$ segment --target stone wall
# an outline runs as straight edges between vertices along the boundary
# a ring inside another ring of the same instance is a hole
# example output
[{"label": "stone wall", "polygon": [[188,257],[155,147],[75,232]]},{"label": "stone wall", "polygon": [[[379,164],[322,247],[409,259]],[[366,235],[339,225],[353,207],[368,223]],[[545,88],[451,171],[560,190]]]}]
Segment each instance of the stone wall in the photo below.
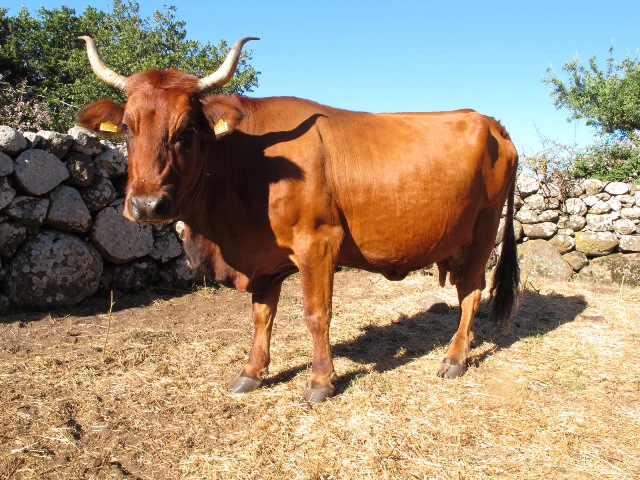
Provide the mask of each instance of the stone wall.
[{"label": "stone wall", "polygon": [[9,306],[50,307],[73,305],[101,290],[117,289],[125,291],[139,290],[151,285],[173,288],[194,281],[195,276],[184,255],[175,224],[157,226],[141,225],[125,220],[122,213],[127,163],[126,148],[113,145],[78,127],[74,127],[66,135],[54,132],[22,133],[0,125],[0,312],[8,310]]},{"label": "stone wall", "polygon": [[544,183],[521,173],[517,181],[516,211],[514,225],[519,245],[518,250],[524,276],[532,274],[561,279],[592,280],[609,283],[613,282],[636,286],[640,281],[640,197],[640,188],[633,184],[618,182],[605,182],[593,179],[570,181],[562,184]]},{"label": "stone wall", "polygon": [[[157,226],[139,225],[124,219],[122,213],[127,163],[125,147],[113,145],[78,127],[74,127],[66,134],[52,132],[24,133],[0,125],[0,313],[11,305],[43,308],[76,304],[101,289],[129,291],[143,289],[150,285],[171,288],[193,282],[196,277],[186,259],[179,238],[180,223]],[[523,276],[538,275],[566,280],[572,278],[632,284],[640,283],[640,211],[640,188],[630,184],[587,180],[564,185],[542,184],[535,179],[521,174],[517,182],[516,210],[514,223]],[[503,221],[496,241],[498,249],[504,227]]]}]

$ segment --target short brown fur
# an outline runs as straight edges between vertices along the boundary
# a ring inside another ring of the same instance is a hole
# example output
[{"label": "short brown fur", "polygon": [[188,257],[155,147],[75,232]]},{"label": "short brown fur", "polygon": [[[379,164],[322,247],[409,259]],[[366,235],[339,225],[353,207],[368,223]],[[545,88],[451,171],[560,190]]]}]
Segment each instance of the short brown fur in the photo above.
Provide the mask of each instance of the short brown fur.
[{"label": "short brown fur", "polygon": [[438,374],[447,378],[463,374],[473,333],[473,321],[485,283],[485,266],[492,249],[503,206],[509,199],[505,242],[494,282],[494,311],[506,325],[517,294],[518,272],[511,224],[517,152],[505,129],[495,120],[470,110],[430,113],[373,114],[341,110],[289,97],[258,99],[234,96],[203,97],[195,91],[195,77],[175,71],[148,71],[133,75],[127,85],[128,104],[119,110],[106,100],[85,108],[79,115],[79,123],[96,131],[102,121],[124,121],[128,133],[129,169],[125,216],[135,221],[151,223],[179,219],[187,223],[185,246],[194,264],[210,272],[220,283],[252,293],[256,333],[247,364],[228,388],[238,393],[259,387],[268,368],[270,337],[282,280],[299,270],[304,297],[304,316],[314,344],[311,374],[304,396],[311,401],[321,401],[333,393],[335,377],[329,343],[334,269],[338,264],[368,270],[395,279],[436,262],[444,279],[448,272],[458,291],[461,308],[460,324]]}]

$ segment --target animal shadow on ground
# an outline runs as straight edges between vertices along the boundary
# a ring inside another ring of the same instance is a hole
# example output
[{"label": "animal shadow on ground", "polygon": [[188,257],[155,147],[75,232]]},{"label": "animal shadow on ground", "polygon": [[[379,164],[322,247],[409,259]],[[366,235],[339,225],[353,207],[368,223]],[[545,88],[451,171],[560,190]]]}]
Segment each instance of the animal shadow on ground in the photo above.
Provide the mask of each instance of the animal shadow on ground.
[{"label": "animal shadow on ground", "polygon": [[[368,369],[381,373],[395,369],[429,353],[433,350],[449,343],[458,326],[459,307],[451,308],[446,303],[438,303],[425,310],[412,316],[401,315],[395,322],[384,326],[372,325],[364,327],[361,334],[355,339],[333,345],[332,352],[334,358],[343,357],[364,365],[369,365]],[[484,341],[493,344],[493,348],[485,349],[479,353],[472,352],[467,364],[478,366],[490,355],[501,349],[507,348],[516,342],[527,337],[543,335],[574,319],[585,310],[587,303],[583,296],[544,295],[526,290],[521,296],[519,307],[513,319],[513,326],[509,332],[502,332],[489,318],[490,304],[487,300],[482,302],[478,311],[474,325],[475,337],[474,345],[481,345]],[[271,377],[265,382],[266,386],[289,380],[308,368],[308,365],[300,365],[281,372]],[[347,389],[353,380],[362,375],[363,370],[357,369],[339,376],[337,383],[336,395]]]}]

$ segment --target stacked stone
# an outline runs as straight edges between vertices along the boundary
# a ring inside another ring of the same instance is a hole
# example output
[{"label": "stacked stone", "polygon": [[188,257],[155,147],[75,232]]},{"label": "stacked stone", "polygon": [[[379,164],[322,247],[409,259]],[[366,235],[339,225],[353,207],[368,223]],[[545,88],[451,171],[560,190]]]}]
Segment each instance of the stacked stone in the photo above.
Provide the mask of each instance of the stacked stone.
[{"label": "stacked stone", "polygon": [[129,222],[122,217],[123,191],[126,183],[127,163],[126,148],[109,144],[83,129],[74,126],[67,134],[46,131],[23,133],[0,125],[0,311],[6,310],[10,304],[22,306],[48,307],[73,305],[92,295],[99,289],[139,290],[151,285],[173,286],[193,281],[194,273],[188,264],[173,225],[145,226]]},{"label": "stacked stone", "polygon": [[[127,221],[122,215],[127,167],[126,149],[103,141],[86,130],[74,126],[66,135],[54,132],[23,133],[0,125],[0,313],[11,305],[45,307],[73,305],[94,294],[98,289],[139,290],[151,286],[181,286],[195,281],[195,274],[185,257],[178,235],[179,223],[156,226],[140,225]],[[534,274],[565,280],[577,278],[637,285],[640,281],[640,187],[627,183],[584,180],[563,188],[558,185],[542,183],[522,173],[517,180],[514,224],[524,276]],[[503,220],[496,239],[497,253],[504,230]]]},{"label": "stacked stone", "polygon": [[[556,268],[564,273],[560,277],[570,277],[579,272],[577,278],[594,278],[601,281],[621,281],[620,275],[626,275],[627,280],[633,282],[636,277],[640,278],[640,273],[634,274],[635,267],[640,264],[640,210],[640,190],[636,185],[620,182],[605,182],[593,179],[574,182],[563,187],[552,183],[542,184],[538,180],[521,173],[517,180],[516,210],[514,223],[519,241],[544,240],[554,247],[571,269],[556,264]],[[523,245],[518,248],[521,256],[531,247]],[[623,273],[617,274],[611,270]]]}]

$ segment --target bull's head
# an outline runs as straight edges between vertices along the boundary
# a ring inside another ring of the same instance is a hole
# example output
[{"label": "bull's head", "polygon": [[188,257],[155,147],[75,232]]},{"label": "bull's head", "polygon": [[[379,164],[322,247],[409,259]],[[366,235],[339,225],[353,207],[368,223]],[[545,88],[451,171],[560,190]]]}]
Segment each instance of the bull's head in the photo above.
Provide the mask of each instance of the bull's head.
[{"label": "bull's head", "polygon": [[246,37],[237,41],[218,70],[203,79],[176,70],[150,70],[125,77],[111,70],[101,58],[92,39],[83,35],[91,66],[98,77],[108,84],[126,93],[128,100],[124,107],[106,99],[100,100],[84,108],[78,115],[78,124],[106,136],[123,135],[127,137],[129,169],[124,215],[131,220],[144,223],[154,223],[177,219],[180,214],[178,189],[186,190],[195,188],[194,185],[185,185],[185,171],[190,179],[199,176],[193,159],[204,153],[205,145],[213,139],[229,133],[242,116],[242,112],[230,102],[210,101],[211,97],[204,97],[203,93],[222,87],[232,78],[237,66],[245,42],[258,38]]}]

